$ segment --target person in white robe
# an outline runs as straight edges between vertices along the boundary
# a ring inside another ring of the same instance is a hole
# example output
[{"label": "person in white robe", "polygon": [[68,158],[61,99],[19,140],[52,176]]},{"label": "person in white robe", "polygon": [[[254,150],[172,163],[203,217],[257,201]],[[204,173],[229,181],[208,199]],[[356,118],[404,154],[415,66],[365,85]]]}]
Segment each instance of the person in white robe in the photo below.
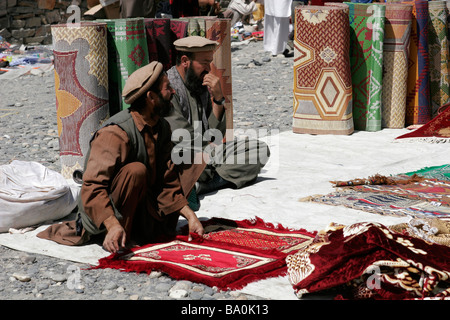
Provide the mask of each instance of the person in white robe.
[{"label": "person in white robe", "polygon": [[289,51],[286,47],[290,31],[290,20],[292,9],[292,0],[264,0],[264,8],[265,12],[264,21],[264,51],[270,51],[273,56],[283,53],[286,57]]}]

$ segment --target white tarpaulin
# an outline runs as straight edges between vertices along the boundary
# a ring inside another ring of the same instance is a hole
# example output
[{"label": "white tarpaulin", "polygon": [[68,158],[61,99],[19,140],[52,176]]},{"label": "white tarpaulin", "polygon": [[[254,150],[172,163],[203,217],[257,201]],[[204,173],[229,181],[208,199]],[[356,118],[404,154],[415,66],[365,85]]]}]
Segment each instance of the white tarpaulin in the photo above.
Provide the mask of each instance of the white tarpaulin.
[{"label": "white tarpaulin", "polygon": [[79,188],[75,186],[71,187],[65,178],[60,174],[47,168],[39,163],[14,160],[9,164],[0,166],[0,232],[6,232],[11,228],[16,229],[34,226],[49,221],[61,219],[68,215],[76,206],[79,192]]},{"label": "white tarpaulin", "polygon": [[[405,129],[385,129],[377,132],[356,132],[348,136],[296,134],[291,132],[284,132],[264,139],[271,148],[271,158],[255,184],[238,190],[226,189],[200,197],[201,207],[197,214],[201,220],[217,217],[236,220],[251,219],[257,216],[269,223],[279,223],[286,227],[297,229],[302,228],[312,231],[318,231],[325,228],[332,222],[344,224],[351,224],[359,222],[377,222],[388,226],[409,221],[408,217],[385,216],[348,208],[309,202],[299,202],[300,198],[316,194],[325,194],[335,191],[330,181],[364,178],[377,174],[388,175],[408,172],[431,166],[448,164],[450,160],[450,152],[447,144],[435,144],[423,142],[395,143],[393,139],[409,131]],[[0,244],[20,250],[48,255],[68,260],[96,264],[97,260],[109,254],[98,245],[71,247],[59,245],[51,241],[38,238],[34,236],[45,227],[41,227],[37,230],[23,234],[0,234]],[[297,299],[287,277],[265,279],[248,285],[241,292],[272,299]]]}]

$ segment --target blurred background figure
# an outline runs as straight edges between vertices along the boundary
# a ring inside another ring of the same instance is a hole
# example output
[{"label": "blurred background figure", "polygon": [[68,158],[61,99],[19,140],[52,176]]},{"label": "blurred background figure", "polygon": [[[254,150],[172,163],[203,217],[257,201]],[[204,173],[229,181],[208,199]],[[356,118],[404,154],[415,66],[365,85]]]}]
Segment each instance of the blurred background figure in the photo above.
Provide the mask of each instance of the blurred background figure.
[{"label": "blurred background figure", "polygon": [[173,18],[187,17],[198,16],[216,16],[221,17],[221,10],[220,1],[216,0],[167,0],[159,2],[169,2],[170,11]]},{"label": "blurred background figure", "polygon": [[158,0],[120,0],[120,18],[128,18],[137,17],[150,18],[154,18],[156,13],[156,8]]},{"label": "blurred background figure", "polygon": [[226,11],[223,14],[225,18],[230,18],[232,27],[238,22],[242,22],[243,18],[252,14],[258,9],[256,2],[259,0],[231,0]]},{"label": "blurred background figure", "polygon": [[292,0],[264,0],[264,9],[265,13],[264,20],[264,51],[270,51],[274,57],[281,53],[286,57],[292,57],[293,53],[286,47],[290,32],[290,23],[292,8]]}]

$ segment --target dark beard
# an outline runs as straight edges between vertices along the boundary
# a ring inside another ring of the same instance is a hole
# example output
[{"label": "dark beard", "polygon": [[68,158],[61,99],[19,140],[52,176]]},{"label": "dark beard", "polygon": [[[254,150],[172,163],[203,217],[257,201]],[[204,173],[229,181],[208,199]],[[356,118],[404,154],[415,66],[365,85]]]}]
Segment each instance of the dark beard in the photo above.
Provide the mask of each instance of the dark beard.
[{"label": "dark beard", "polygon": [[185,84],[189,91],[190,91],[191,95],[197,98],[207,91],[207,87],[202,84],[203,80],[199,77],[196,75],[191,66],[187,69],[185,79]]},{"label": "dark beard", "polygon": [[171,100],[164,100],[164,99],[160,93],[158,93],[159,99],[159,101],[158,105],[155,105],[154,110],[153,112],[160,117],[164,117],[168,115],[169,114],[172,107]]}]

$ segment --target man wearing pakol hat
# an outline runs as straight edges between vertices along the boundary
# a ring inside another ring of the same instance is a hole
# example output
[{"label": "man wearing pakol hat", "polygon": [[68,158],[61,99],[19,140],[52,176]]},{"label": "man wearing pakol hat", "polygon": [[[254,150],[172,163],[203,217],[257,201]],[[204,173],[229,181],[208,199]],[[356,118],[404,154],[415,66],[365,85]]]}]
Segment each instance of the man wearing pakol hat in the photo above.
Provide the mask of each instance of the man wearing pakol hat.
[{"label": "man wearing pakol hat", "polygon": [[[144,244],[163,236],[174,235],[178,219],[180,214],[188,220],[189,231],[202,235],[203,228],[194,212],[189,206],[186,198],[200,174],[192,170],[185,170],[180,174],[179,169],[171,160],[172,143],[170,125],[160,116],[169,108],[174,91],[171,86],[160,62],[153,62],[130,74],[123,90],[125,101],[131,107],[114,115],[93,135],[86,158],[79,207],[79,218],[76,225],[78,240],[66,238],[73,244],[78,245],[84,243],[95,235],[104,236],[103,247],[110,252],[115,252],[127,246],[129,240],[137,244]],[[51,235],[51,229],[45,237],[63,243]]]},{"label": "man wearing pakol hat", "polygon": [[201,152],[208,155],[203,159],[208,163],[196,185],[197,194],[207,193],[226,187],[241,188],[254,181],[269,158],[269,148],[265,143],[254,140],[227,141],[224,144],[222,138],[226,136],[225,98],[218,77],[210,72],[214,53],[218,43],[203,37],[191,36],[174,41],[174,45],[177,52],[177,58],[176,65],[169,69],[167,73],[171,84],[175,91],[172,101],[171,111],[165,118],[169,123],[173,132],[172,141],[177,144],[174,153],[178,152],[183,155],[177,159],[187,160],[184,156],[188,153],[194,154]]}]

